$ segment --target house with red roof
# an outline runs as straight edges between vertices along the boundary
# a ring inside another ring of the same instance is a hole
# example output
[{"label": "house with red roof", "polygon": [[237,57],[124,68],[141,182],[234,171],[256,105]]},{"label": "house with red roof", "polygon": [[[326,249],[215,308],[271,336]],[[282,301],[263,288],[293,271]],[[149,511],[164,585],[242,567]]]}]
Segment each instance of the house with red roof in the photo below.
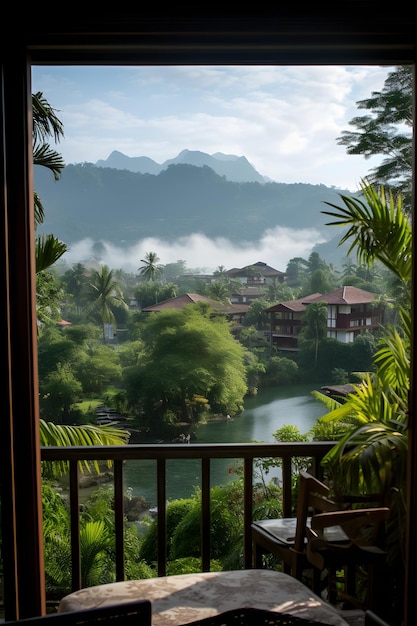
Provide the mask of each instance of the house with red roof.
[{"label": "house with red roof", "polygon": [[259,261],[251,265],[246,266],[242,268],[233,268],[225,272],[227,277],[238,285],[240,282],[240,287],[235,287],[230,299],[232,303],[237,304],[247,303],[248,304],[259,298],[265,297],[265,289],[276,282],[280,284],[284,282],[286,275],[285,273],[275,269],[264,262]]},{"label": "house with red roof", "polygon": [[343,343],[352,343],[357,335],[366,330],[374,332],[383,321],[384,310],[378,299],[378,295],[353,286],[345,286],[325,294],[316,293],[296,300],[278,303],[264,310],[270,314],[270,340],[279,350],[298,351],[298,337],[303,325],[303,316],[309,304],[317,302],[325,302],[327,306],[327,336]]},{"label": "house with red roof", "polygon": [[244,316],[249,309],[249,305],[239,304],[240,305],[233,304],[229,301],[225,302],[218,301],[199,294],[187,293],[176,297],[165,300],[161,302],[141,309],[144,312],[157,312],[170,309],[174,309],[181,310],[187,305],[200,303],[204,303],[211,307],[216,314],[223,314],[231,321],[240,324]]}]

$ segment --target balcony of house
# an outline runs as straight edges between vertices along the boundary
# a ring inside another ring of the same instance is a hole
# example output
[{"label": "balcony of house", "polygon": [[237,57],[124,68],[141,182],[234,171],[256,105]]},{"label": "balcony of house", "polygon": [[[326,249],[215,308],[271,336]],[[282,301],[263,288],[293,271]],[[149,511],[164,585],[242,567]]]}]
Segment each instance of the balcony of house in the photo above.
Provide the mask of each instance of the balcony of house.
[{"label": "balcony of house", "polygon": [[279,350],[288,351],[298,351],[298,336],[301,330],[302,325],[301,320],[286,318],[274,319],[274,325],[270,333],[270,340]]},{"label": "balcony of house", "polygon": [[266,281],[264,277],[256,277],[252,278],[247,278],[247,279],[244,284],[248,287],[253,286],[261,286],[266,284]]},{"label": "balcony of house", "polygon": [[357,313],[353,314],[338,314],[336,318],[328,327],[329,329],[336,330],[340,329],[342,330],[353,329],[362,330],[377,329],[381,322],[381,317],[378,315],[369,315],[362,313]]},{"label": "balcony of house", "polygon": [[295,351],[299,351],[298,344],[297,334],[290,332],[283,332],[275,330],[270,334],[270,339],[273,345],[280,350]]}]

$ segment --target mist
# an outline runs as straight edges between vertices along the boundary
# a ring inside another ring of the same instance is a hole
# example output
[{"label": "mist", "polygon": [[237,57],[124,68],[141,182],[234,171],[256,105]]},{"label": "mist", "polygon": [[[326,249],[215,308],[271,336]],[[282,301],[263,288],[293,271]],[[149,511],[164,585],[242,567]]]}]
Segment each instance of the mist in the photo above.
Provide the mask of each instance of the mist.
[{"label": "mist", "polygon": [[308,258],[314,246],[325,241],[318,231],[311,229],[295,229],[277,227],[266,231],[258,242],[232,242],[225,238],[210,239],[203,234],[197,233],[182,237],[173,242],[157,238],[146,238],[131,246],[123,245],[117,246],[104,241],[96,242],[89,237],[70,246],[61,261],[64,265],[70,267],[78,262],[87,265],[106,265],[111,269],[120,269],[129,273],[136,273],[139,267],[143,265],[142,260],[148,252],[155,252],[159,258],[159,264],[164,265],[181,260],[185,261],[187,270],[193,273],[212,273],[220,266],[224,266],[227,270],[237,267],[243,267],[261,261],[280,271],[285,271],[289,260],[295,257]]}]

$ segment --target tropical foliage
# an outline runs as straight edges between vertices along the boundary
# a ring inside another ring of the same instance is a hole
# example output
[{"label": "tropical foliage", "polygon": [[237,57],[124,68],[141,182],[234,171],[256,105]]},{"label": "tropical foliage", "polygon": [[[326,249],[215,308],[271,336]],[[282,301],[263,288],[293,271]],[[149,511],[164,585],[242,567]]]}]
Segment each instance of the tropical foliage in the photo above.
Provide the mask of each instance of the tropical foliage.
[{"label": "tropical foliage", "polygon": [[86,287],[86,297],[89,304],[88,309],[88,315],[101,323],[103,331],[103,340],[106,341],[105,325],[108,324],[115,328],[116,326],[116,320],[114,310],[115,307],[120,307],[127,310],[127,305],[124,299],[120,283],[114,276],[114,271],[109,269],[105,264],[98,270],[91,271],[91,277]]},{"label": "tropical foliage", "polygon": [[361,374],[359,383],[353,385],[354,391],[348,395],[345,402],[338,404],[319,420],[322,424],[337,424],[343,422],[346,429],[340,440],[324,458],[323,463],[333,480],[336,491],[356,493],[384,493],[393,511],[389,536],[391,547],[390,556],[393,561],[401,562],[403,555],[399,553],[404,545],[406,471],[408,443],[407,430],[408,410],[408,395],[410,387],[410,342],[411,338],[410,297],[412,240],[410,223],[403,211],[400,197],[394,198],[393,193],[381,187],[379,191],[364,181],[362,185],[363,199],[341,196],[344,206],[330,205],[332,210],[323,212],[334,219],[330,224],[348,227],[340,242],[351,240],[351,250],[356,249],[359,261],[371,265],[376,261],[382,262],[395,276],[402,288],[402,301],[400,307],[401,325],[397,327],[386,327],[380,339],[374,357],[375,371]]},{"label": "tropical foliage", "polygon": [[411,206],[412,172],[413,80],[413,67],[410,65],[397,67],[389,73],[383,88],[380,92],[372,92],[371,97],[356,103],[359,109],[367,111],[365,115],[355,117],[349,122],[356,130],[342,131],[342,135],[338,139],[339,145],[347,146],[347,154],[362,155],[367,159],[375,155],[383,155],[383,161],[369,172],[368,178],[371,183],[387,185],[393,190],[401,192],[406,209],[406,213],[410,213]]},{"label": "tropical foliage", "polygon": [[154,426],[182,421],[188,424],[196,423],[209,406],[213,412],[234,415],[240,413],[243,407],[243,399],[247,390],[243,348],[233,337],[224,317],[215,315],[211,308],[191,304],[180,310],[171,309],[150,315],[137,329],[146,348],[139,363],[124,369],[124,382],[131,406],[140,405]]},{"label": "tropical foliage", "polygon": [[[53,276],[48,270],[67,250],[67,246],[52,235],[37,236],[35,244],[36,266],[37,315],[39,323],[47,323],[59,321],[59,303],[62,298],[62,293]],[[55,180],[59,180],[61,172],[65,165],[61,155],[51,148],[46,139],[52,136],[57,143],[63,135],[63,127],[53,108],[40,92],[32,95],[33,127],[32,145],[34,165],[45,167],[51,171]],[[70,427],[59,425],[53,427],[41,418],[40,423],[41,440],[43,445],[77,445],[89,445],[102,443],[108,445],[122,444],[127,443],[128,433],[93,426],[85,427]],[[35,192],[34,196],[35,214],[35,225],[42,223],[44,216],[44,209],[40,197]],[[65,377],[63,368],[55,377],[55,382],[65,378],[68,382],[72,375],[67,369]],[[65,464],[55,468],[57,472],[65,471]],[[52,471],[52,467],[44,468],[45,472]]]}]

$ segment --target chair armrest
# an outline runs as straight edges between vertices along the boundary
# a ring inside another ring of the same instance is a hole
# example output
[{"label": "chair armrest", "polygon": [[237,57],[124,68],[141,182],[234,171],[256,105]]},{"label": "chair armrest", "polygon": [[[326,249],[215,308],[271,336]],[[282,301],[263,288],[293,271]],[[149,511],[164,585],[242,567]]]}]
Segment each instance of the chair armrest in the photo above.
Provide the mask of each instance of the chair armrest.
[{"label": "chair armrest", "polygon": [[318,530],[331,526],[342,525],[352,522],[356,522],[362,525],[366,525],[385,522],[389,518],[390,510],[388,507],[372,507],[370,508],[336,511],[314,514],[311,519],[311,529]]},{"label": "chair armrest", "polygon": [[311,523],[311,528],[315,531],[322,531],[330,526],[338,526],[342,528],[348,539],[354,542],[358,545],[376,545],[381,544],[383,536],[384,524],[388,519],[390,515],[390,509],[386,507],[371,508],[337,511],[316,514],[312,516]]}]

